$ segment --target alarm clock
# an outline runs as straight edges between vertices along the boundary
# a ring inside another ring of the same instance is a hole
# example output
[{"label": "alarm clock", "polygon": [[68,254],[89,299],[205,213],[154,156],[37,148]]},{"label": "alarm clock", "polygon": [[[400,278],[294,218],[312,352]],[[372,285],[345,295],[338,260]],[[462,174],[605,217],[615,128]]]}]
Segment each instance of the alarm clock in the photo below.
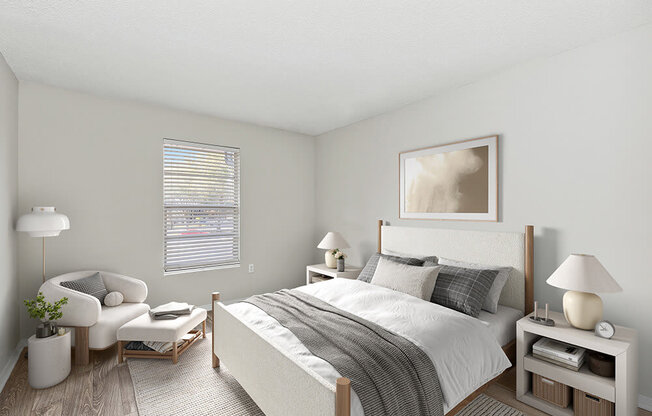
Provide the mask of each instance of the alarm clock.
[{"label": "alarm clock", "polygon": [[609,339],[613,337],[615,333],[615,326],[608,321],[602,320],[597,323],[595,327],[595,335],[604,338]]}]

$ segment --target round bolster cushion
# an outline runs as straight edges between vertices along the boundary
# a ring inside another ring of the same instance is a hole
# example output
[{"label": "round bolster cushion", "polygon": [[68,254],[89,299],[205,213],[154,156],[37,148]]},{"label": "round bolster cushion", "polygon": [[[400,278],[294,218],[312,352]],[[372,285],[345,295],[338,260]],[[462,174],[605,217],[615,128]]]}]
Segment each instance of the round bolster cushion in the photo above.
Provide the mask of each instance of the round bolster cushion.
[{"label": "round bolster cushion", "polygon": [[113,307],[117,306],[123,303],[124,297],[122,293],[115,291],[114,291],[107,294],[104,300],[104,303],[106,306]]}]

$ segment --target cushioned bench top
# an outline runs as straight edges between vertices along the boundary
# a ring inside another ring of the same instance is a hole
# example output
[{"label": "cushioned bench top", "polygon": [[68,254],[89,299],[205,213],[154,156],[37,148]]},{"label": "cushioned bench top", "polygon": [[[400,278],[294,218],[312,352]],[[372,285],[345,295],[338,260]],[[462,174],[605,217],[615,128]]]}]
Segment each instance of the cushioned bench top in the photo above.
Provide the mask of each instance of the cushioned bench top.
[{"label": "cushioned bench top", "polygon": [[195,308],[190,315],[184,315],[172,320],[155,320],[147,313],[141,315],[121,326],[117,332],[117,339],[120,341],[161,341],[170,342],[175,341],[181,338],[191,330],[205,320],[207,316],[206,310],[201,308]]}]

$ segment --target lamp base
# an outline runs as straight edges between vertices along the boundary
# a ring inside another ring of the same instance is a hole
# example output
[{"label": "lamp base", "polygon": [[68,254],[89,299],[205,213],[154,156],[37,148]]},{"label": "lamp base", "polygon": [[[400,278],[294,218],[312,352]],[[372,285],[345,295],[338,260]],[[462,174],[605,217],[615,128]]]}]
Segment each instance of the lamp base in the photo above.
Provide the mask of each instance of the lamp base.
[{"label": "lamp base", "polygon": [[336,268],[337,264],[336,260],[333,256],[333,251],[335,250],[327,250],[325,253],[325,263],[328,268]]},{"label": "lamp base", "polygon": [[603,304],[601,299],[598,295],[591,293],[576,291],[567,291],[563,297],[563,310],[566,320],[574,327],[586,330],[593,330],[598,322],[602,319],[603,311]]}]

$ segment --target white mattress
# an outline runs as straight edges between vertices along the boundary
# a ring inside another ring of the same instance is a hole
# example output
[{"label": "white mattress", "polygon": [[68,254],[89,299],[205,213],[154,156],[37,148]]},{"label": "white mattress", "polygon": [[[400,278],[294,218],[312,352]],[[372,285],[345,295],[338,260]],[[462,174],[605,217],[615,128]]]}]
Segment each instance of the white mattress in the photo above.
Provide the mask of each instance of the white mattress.
[{"label": "white mattress", "polygon": [[[348,279],[332,279],[328,281],[297,288],[338,308],[362,317],[406,338],[422,349],[433,362],[438,374],[444,398],[444,411],[447,412],[474,391],[501,373],[511,365],[487,325],[477,319],[427,301],[382,287]],[[230,312],[268,339],[280,349],[285,351],[333,384],[340,375],[329,363],[311,354],[295,335],[261,310],[250,304],[241,302],[227,306]],[[352,389],[351,414],[355,416],[363,416],[362,407],[354,389]]]},{"label": "white mattress", "polygon": [[524,316],[521,311],[504,305],[498,305],[497,311],[495,314],[482,310],[477,318],[490,328],[489,329],[501,346],[504,346],[516,338],[516,322]]}]

